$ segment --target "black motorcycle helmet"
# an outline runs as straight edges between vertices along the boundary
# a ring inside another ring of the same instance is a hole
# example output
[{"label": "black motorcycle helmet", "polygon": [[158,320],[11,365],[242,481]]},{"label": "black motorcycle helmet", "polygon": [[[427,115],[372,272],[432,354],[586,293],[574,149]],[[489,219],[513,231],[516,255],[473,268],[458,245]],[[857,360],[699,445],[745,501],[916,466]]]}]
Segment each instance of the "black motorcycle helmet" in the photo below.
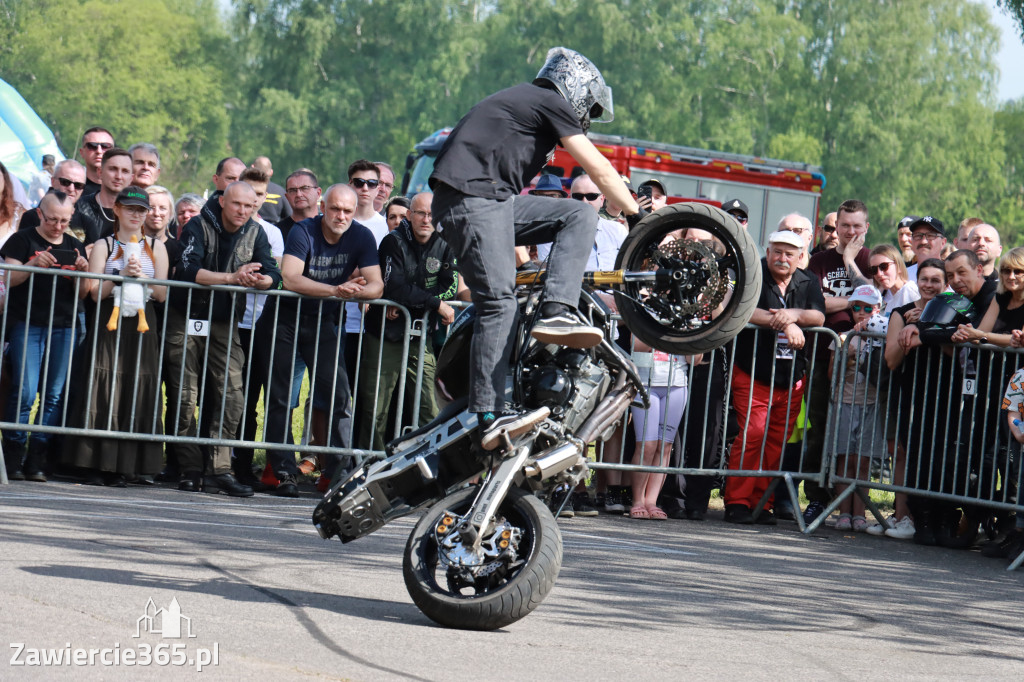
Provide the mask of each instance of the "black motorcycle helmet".
[{"label": "black motorcycle helmet", "polygon": [[974,315],[974,306],[968,298],[955,292],[945,292],[935,297],[925,305],[919,320],[919,326],[931,328],[954,329],[960,325],[971,323]]}]

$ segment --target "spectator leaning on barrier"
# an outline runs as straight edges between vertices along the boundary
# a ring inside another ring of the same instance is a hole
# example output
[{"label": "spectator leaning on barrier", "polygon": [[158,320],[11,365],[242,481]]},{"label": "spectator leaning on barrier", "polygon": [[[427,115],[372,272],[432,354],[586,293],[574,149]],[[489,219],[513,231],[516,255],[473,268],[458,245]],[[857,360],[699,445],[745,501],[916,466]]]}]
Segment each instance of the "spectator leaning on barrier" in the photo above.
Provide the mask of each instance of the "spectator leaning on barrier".
[{"label": "spectator leaning on barrier", "polygon": [[[279,482],[274,494],[291,498],[298,495],[296,480],[298,472],[294,451],[279,446],[289,442],[290,389],[293,356],[300,356],[312,374],[311,399],[315,408],[326,410],[330,416],[326,445],[338,449],[349,448],[351,431],[350,386],[343,357],[339,357],[341,341],[338,336],[341,307],[340,300],[367,300],[380,297],[384,289],[374,237],[369,229],[354,220],[358,196],[350,186],[338,184],[328,188],[322,199],[323,215],[298,223],[289,234],[282,263],[282,276],[287,289],[319,300],[280,299],[273,329],[273,361],[257,360],[272,367],[265,402],[266,407],[264,440],[268,443],[267,459]],[[344,462],[342,454],[331,454],[321,471],[325,483],[335,475]],[[256,333],[261,333],[275,318],[269,306],[264,312]]]},{"label": "spectator leaning on barrier", "polygon": [[[84,244],[65,231],[74,212],[74,204],[63,191],[46,194],[40,204],[41,223],[36,229],[15,232],[0,249],[0,254],[9,265],[25,265],[38,268],[37,272],[10,272],[7,306],[9,352],[13,382],[5,414],[6,421],[27,424],[38,393],[40,401],[37,423],[48,426],[57,425],[73,339],[72,326],[78,314],[77,299],[88,295],[91,280],[59,276],[56,272],[61,269],[84,271],[88,269]],[[5,430],[3,447],[9,479],[46,481],[43,471],[50,435],[43,432],[34,432],[26,460],[27,431]],[[39,385],[45,375],[45,385]]]},{"label": "spectator leaning on barrier", "polygon": [[[987,412],[985,377],[979,376],[974,354],[954,350],[952,358],[942,350],[952,342],[960,329],[956,324],[947,324],[948,315],[935,324],[925,310],[919,322],[905,326],[900,335],[900,344],[906,351],[925,345],[930,352],[926,364],[919,364],[917,371],[922,386],[918,391],[928,402],[915,413],[912,432],[922,431],[921,442],[908,444],[909,469],[916,479],[909,485],[927,491],[967,495],[972,493],[970,480],[987,481],[988,447],[996,429],[973,429],[975,423],[984,424]],[[981,265],[973,251],[963,249],[953,252],[945,263],[947,281],[953,292],[941,295],[931,306],[946,305],[962,322],[977,326],[992,300],[997,287],[983,276]],[[912,495],[909,501],[916,527],[915,543],[960,547],[964,541],[956,535],[961,513],[957,503]],[[969,506],[963,510],[969,522],[973,517],[976,536],[978,520]],[[959,443],[957,435],[962,423],[970,437]],[[943,382],[932,389],[937,380],[931,377],[929,385],[923,385],[929,372]],[[973,379],[973,389],[963,379]]]},{"label": "spectator leaning on barrier", "polygon": [[[244,294],[177,288],[171,290],[165,345],[165,356],[168,404],[167,420],[175,424],[175,436],[197,436],[195,412],[201,375],[206,375],[205,391],[212,396],[217,407],[204,427],[204,435],[213,438],[231,438],[236,432],[244,405],[243,384],[244,357],[238,332],[238,323],[245,310]],[[245,182],[235,182],[209,200],[199,215],[190,220],[182,230],[183,253],[174,279],[206,285],[232,285],[266,290],[280,286],[281,276],[264,232],[251,218],[256,202],[255,192]],[[176,451],[182,477],[178,488],[185,491],[227,492],[231,496],[252,496],[252,487],[240,485],[231,472],[230,448],[222,445],[212,447],[211,471],[203,478],[203,462],[201,448],[194,444],[177,444]]]},{"label": "spectator leaning on barrier", "polygon": [[112,233],[114,226],[113,206],[120,191],[129,185],[133,176],[133,164],[131,154],[125,149],[114,147],[109,149],[103,154],[100,173],[100,188],[96,193],[84,196],[77,204],[70,227],[76,236],[88,246],[97,240]]},{"label": "spectator leaning on barrier", "polygon": [[[835,421],[836,473],[841,476],[863,481],[869,474],[868,462],[881,460],[885,454],[885,438],[880,429],[877,385],[879,368],[871,365],[872,353],[877,351],[877,358],[881,356],[883,340],[856,335],[848,340],[845,357],[835,343],[830,346],[832,353],[830,373],[840,372],[844,373],[842,393],[838,407],[838,417]],[[873,285],[863,285],[856,288],[849,299],[854,323],[851,334],[862,331],[885,334],[887,330],[886,318],[882,315],[882,295]],[[859,495],[853,494],[843,499],[839,506],[840,516],[836,525],[836,530],[865,532],[869,526],[865,516],[865,506]],[[837,494],[846,490],[846,485],[837,485]],[[845,358],[845,366],[837,366],[836,361]],[[840,340],[846,344],[848,335],[841,335]],[[831,433],[828,442],[833,442]]]},{"label": "spectator leaning on barrier", "polygon": [[[805,244],[803,238],[792,232],[774,232],[769,235],[767,255],[761,261],[763,285],[751,322],[763,329],[742,331],[737,338],[732,384],[733,399],[741,431],[732,445],[729,464],[731,470],[778,470],[783,446],[797,419],[804,390],[805,359],[800,350],[806,345],[802,327],[820,326],[825,320],[825,304],[820,286],[813,276],[796,267]],[[727,480],[725,495],[726,520],[735,523],[775,523],[774,516],[767,506],[756,519],[751,512],[768,487],[770,479],[762,477],[732,477]]]},{"label": "spectator leaning on barrier", "polygon": [[[123,317],[112,311],[121,304],[114,297],[114,281],[105,280],[94,283],[91,294],[98,305],[92,308],[89,330],[96,335],[95,342],[87,344],[93,354],[90,362],[76,362],[75,375],[80,386],[92,386],[91,392],[83,390],[73,393],[72,408],[69,413],[75,427],[105,431],[144,434],[162,434],[164,430],[162,414],[155,409],[160,399],[160,345],[157,331],[139,328],[143,319],[154,328],[159,324],[152,301],[147,300],[139,316]],[[96,242],[90,254],[89,271],[96,274],[122,275],[143,284],[146,279],[166,279],[168,266],[167,253],[162,241],[144,235],[144,225],[150,206],[147,192],[138,186],[129,186],[120,192],[113,208],[116,222],[114,234]],[[163,462],[163,448],[161,442],[95,437],[66,438],[66,461],[86,470],[89,484],[123,486],[129,481],[158,474]],[[146,286],[154,301],[163,301],[166,293],[166,286]],[[125,249],[133,238],[143,244],[139,254],[126,257]],[[107,326],[112,319],[117,325],[113,330]]]},{"label": "spectator leaning on barrier", "polygon": [[[838,334],[849,331],[853,324],[848,298],[856,286],[868,282],[865,272],[870,268],[870,253],[864,244],[869,225],[867,207],[860,200],[852,199],[843,202],[837,209],[837,242],[834,248],[815,254],[810,260],[808,271],[817,278],[825,300],[826,311],[825,326]],[[828,339],[822,334],[815,349],[806,352],[813,357],[806,406],[809,428],[805,431],[803,469],[810,471],[819,469],[822,461],[826,425],[829,406]],[[809,502],[804,521],[810,523],[823,512],[831,496],[815,482],[807,480],[803,485]]]},{"label": "spectator leaning on barrier", "polygon": [[[363,368],[359,378],[358,419],[362,426],[359,447],[380,450],[384,447],[389,406],[397,383],[402,380],[402,366],[405,361],[406,403],[412,405],[410,397],[415,389],[417,366],[422,362],[423,369],[420,396],[419,425],[427,423],[437,414],[438,408],[434,395],[436,334],[455,319],[455,310],[446,302],[454,299],[459,287],[454,253],[433,226],[431,209],[432,193],[423,191],[413,198],[408,217],[381,242],[379,258],[384,278],[384,297],[409,308],[413,323],[429,313],[425,330],[427,338],[422,358],[416,338],[411,338],[407,355],[403,356],[402,349],[406,323],[405,315],[390,316],[386,323],[382,306],[372,306],[366,316]],[[379,372],[376,366],[378,355],[380,359]]]}]

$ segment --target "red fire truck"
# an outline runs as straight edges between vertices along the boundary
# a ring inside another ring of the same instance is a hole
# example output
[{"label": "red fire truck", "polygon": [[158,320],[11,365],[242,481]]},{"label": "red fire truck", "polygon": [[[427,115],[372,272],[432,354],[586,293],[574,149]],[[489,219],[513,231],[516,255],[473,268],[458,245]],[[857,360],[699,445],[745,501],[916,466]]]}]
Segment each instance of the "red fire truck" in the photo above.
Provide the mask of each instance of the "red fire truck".
[{"label": "red fire truck", "polygon": [[[739,199],[749,207],[748,230],[757,243],[764,245],[769,234],[784,215],[796,212],[808,217],[817,229],[819,204],[825,180],[820,168],[812,165],[700,149],[592,133],[589,138],[623,176],[629,177],[635,187],[647,179],[660,180],[669,196],[669,203],[684,201],[701,201],[717,205],[731,199]],[[433,168],[433,161],[451,129],[444,128],[420,142],[407,158],[402,190],[408,194],[428,189],[426,182]],[[547,171],[561,176],[565,182],[581,172],[572,157],[559,147]]]}]

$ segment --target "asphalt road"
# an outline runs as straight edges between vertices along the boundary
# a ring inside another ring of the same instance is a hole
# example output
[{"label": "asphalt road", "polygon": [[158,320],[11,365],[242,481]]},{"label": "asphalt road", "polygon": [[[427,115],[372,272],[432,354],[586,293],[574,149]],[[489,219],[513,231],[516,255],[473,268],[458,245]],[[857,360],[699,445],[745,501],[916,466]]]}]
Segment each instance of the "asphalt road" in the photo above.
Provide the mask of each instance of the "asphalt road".
[{"label": "asphalt road", "polygon": [[[707,522],[643,522],[609,516],[561,521],[565,545],[564,565],[553,592],[535,613],[503,630],[484,634],[437,628],[412,605],[401,576],[401,551],[413,520],[405,519],[350,545],[321,541],[309,521],[314,499],[282,500],[262,495],[245,501],[160,488],[103,489],[65,483],[15,483],[0,488],[0,638],[11,644],[0,679],[138,679],[195,677],[196,658],[217,655],[203,670],[202,679],[482,680],[631,680],[929,679],[1024,680],[1024,570],[1008,574],[1005,562],[888,539],[823,530],[811,537],[799,535],[791,523],[774,528],[730,526],[713,514]],[[54,667],[10,664],[46,655],[78,649],[112,649],[106,660],[150,651],[150,666],[101,664]],[[181,639],[153,632],[145,618],[149,599],[157,609],[180,607]],[[161,644],[167,656],[193,665],[155,665]]]}]

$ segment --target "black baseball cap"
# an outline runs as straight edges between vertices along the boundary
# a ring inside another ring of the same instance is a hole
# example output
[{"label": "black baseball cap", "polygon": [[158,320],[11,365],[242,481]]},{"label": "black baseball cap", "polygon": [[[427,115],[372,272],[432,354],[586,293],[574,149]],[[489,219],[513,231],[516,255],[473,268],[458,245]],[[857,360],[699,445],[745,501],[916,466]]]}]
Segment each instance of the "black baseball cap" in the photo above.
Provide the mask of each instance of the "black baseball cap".
[{"label": "black baseball cap", "polygon": [[749,214],[747,205],[738,199],[731,199],[724,202],[721,207],[724,212],[731,213],[737,212],[741,213],[744,218],[748,218]]},{"label": "black baseball cap", "polygon": [[916,227],[923,226],[945,237],[946,235],[945,229],[943,223],[938,219],[931,216],[926,216],[918,218],[909,224],[909,229],[913,232]]},{"label": "black baseball cap", "polygon": [[897,229],[905,228],[905,227],[909,228],[913,224],[921,218],[920,216],[912,215],[906,215],[899,221],[897,225]]},{"label": "black baseball cap", "polygon": [[150,210],[150,205],[146,191],[140,187],[136,186],[128,186],[121,190],[117,196],[115,202],[127,206],[129,205],[140,206]]},{"label": "black baseball cap", "polygon": [[660,191],[663,195],[668,196],[664,186],[659,180],[653,179],[648,179],[643,182],[639,185],[639,189],[648,186],[656,186]]}]

